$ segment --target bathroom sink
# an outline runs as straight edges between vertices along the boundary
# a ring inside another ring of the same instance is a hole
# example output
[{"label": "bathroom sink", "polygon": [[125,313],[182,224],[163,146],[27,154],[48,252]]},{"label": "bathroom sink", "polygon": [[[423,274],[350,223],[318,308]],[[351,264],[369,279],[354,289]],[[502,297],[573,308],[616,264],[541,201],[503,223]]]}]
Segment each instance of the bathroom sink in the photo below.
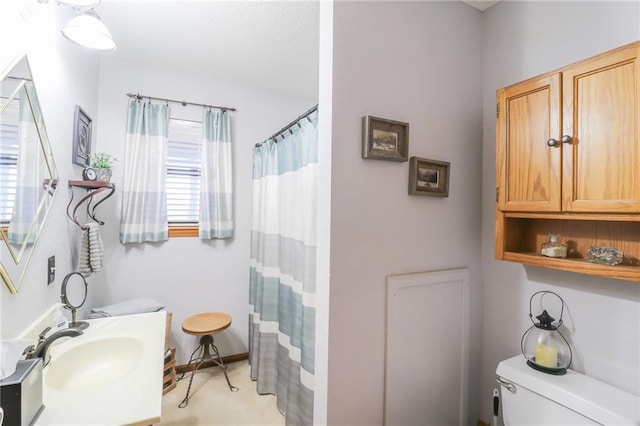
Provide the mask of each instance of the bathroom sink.
[{"label": "bathroom sink", "polygon": [[72,345],[68,350],[58,353],[54,353],[48,366],[45,381],[49,387],[66,391],[89,389],[115,381],[129,374],[141,361],[144,350],[144,346],[139,339],[132,337],[109,337]]},{"label": "bathroom sink", "polygon": [[77,426],[98,425],[102,426],[139,425],[159,424],[161,419],[166,318],[166,311],[86,320],[90,324],[80,336],[56,340],[49,349],[50,361],[44,369],[42,378],[44,410],[34,426]]}]

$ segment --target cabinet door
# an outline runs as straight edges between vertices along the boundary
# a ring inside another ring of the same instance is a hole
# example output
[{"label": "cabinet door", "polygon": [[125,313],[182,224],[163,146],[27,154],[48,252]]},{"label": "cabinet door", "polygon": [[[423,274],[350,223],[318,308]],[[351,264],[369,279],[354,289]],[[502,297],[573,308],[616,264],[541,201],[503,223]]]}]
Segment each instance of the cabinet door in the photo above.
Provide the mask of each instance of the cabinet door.
[{"label": "cabinet door", "polygon": [[639,117],[640,70],[638,58],[639,48],[637,42],[567,68],[563,73],[563,135],[571,136],[571,141],[563,145],[563,175],[562,180],[563,210],[575,212],[600,212],[631,213],[640,212],[640,187],[639,176],[640,158],[638,133]]},{"label": "cabinet door", "polygon": [[559,72],[531,79],[516,85],[501,89],[497,93],[498,108],[497,127],[497,150],[496,176],[498,208],[503,211],[561,211],[560,174],[562,145],[560,141],[560,115],[561,78]]}]

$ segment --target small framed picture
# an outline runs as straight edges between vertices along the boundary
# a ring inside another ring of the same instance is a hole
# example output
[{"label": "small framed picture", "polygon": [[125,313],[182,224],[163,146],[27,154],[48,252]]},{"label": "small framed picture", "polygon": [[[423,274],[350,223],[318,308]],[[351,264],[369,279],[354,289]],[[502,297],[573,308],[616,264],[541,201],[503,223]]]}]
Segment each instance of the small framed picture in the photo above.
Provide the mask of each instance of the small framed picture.
[{"label": "small framed picture", "polygon": [[409,185],[409,194],[416,195],[442,197],[448,197],[449,191],[449,185],[450,163],[448,162],[427,159],[414,156],[410,158]]},{"label": "small framed picture", "polygon": [[402,122],[370,116],[364,116],[363,122],[362,158],[392,161],[405,162],[408,160],[408,150],[409,124]]},{"label": "small framed picture", "polygon": [[72,159],[73,163],[85,167],[90,165],[91,144],[92,136],[92,120],[82,108],[78,105],[76,105],[75,109],[73,133],[73,146]]}]

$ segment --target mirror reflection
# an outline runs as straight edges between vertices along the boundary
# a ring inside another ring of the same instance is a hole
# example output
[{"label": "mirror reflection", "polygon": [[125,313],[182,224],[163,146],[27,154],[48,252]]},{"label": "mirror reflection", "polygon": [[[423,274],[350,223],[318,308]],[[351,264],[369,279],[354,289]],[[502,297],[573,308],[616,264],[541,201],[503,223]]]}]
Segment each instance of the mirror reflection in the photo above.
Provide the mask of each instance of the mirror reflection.
[{"label": "mirror reflection", "polygon": [[17,292],[22,282],[23,276],[56,191],[58,178],[41,110],[27,57],[25,56],[16,61],[0,75],[0,266],[3,271],[0,275],[13,294]]}]

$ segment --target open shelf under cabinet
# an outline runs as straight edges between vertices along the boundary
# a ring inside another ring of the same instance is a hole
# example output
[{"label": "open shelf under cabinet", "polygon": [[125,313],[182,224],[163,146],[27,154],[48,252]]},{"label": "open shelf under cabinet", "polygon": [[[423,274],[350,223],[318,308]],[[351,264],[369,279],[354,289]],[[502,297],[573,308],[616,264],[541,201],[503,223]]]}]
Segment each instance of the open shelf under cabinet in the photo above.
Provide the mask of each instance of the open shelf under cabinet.
[{"label": "open shelf under cabinet", "polygon": [[[568,220],[566,216],[555,218],[548,218],[535,214],[511,214],[499,214],[498,218],[502,220],[502,238],[497,238],[496,255],[497,259],[556,269],[630,281],[640,282],[640,222],[637,217],[613,216],[611,220],[598,220],[594,217],[579,217]],[[623,251],[624,259],[620,265],[610,266],[590,263],[585,256],[590,246],[611,246]],[[549,240],[549,233],[561,233],[561,241],[568,245],[568,254],[566,259],[544,257],[540,253],[541,245]]]}]

